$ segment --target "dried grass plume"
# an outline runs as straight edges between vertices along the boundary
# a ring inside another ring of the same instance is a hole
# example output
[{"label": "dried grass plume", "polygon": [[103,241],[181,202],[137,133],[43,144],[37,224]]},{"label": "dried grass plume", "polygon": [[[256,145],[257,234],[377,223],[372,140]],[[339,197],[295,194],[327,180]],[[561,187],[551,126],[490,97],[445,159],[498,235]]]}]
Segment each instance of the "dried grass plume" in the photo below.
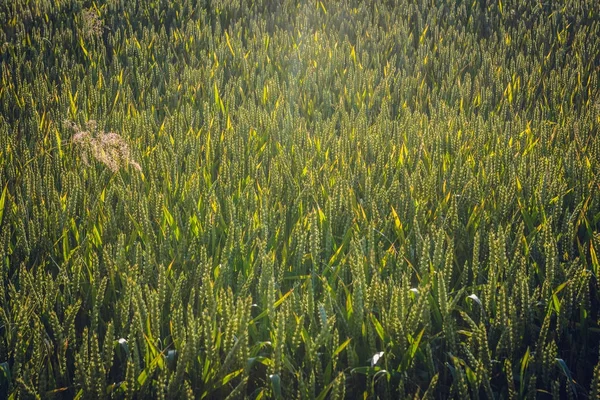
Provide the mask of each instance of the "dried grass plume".
[{"label": "dried grass plume", "polygon": [[89,166],[90,156],[103,164],[114,172],[118,172],[120,168],[130,165],[137,170],[141,172],[141,167],[131,156],[129,147],[125,140],[118,134],[113,132],[99,132],[97,128],[97,123],[93,120],[87,121],[84,128],[71,121],[67,120],[64,124],[75,132],[71,140],[74,145],[79,148],[84,164]]},{"label": "dried grass plume", "polygon": [[100,37],[102,33],[104,26],[102,21],[96,12],[92,9],[85,9],[82,14],[82,31],[83,35],[86,39],[90,39],[93,37]]}]

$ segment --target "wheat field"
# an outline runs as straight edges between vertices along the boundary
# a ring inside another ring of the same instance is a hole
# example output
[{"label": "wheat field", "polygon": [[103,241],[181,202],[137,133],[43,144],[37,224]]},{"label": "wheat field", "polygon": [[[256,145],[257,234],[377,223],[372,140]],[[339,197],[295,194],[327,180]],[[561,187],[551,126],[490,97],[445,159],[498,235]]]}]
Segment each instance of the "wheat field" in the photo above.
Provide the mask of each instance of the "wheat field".
[{"label": "wheat field", "polygon": [[320,0],[0,0],[0,398],[12,399],[600,399],[600,261],[600,2],[593,0]]}]

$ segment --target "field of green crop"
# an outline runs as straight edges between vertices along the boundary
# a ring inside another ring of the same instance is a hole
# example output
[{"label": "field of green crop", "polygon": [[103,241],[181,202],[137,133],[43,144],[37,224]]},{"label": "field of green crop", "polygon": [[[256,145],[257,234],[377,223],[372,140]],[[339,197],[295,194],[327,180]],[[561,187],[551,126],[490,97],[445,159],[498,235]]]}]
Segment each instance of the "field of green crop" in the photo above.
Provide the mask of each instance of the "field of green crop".
[{"label": "field of green crop", "polygon": [[406,399],[575,399],[600,398],[600,2],[595,0],[139,0],[0,0],[0,399]]}]

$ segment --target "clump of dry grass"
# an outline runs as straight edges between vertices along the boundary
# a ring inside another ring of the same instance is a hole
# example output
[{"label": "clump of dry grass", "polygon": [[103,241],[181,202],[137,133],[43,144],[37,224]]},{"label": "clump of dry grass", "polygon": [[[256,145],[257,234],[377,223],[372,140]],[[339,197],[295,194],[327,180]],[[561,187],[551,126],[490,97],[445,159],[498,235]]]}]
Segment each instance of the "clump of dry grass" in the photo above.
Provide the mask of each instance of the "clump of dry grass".
[{"label": "clump of dry grass", "polygon": [[87,9],[83,11],[82,16],[83,34],[86,39],[89,39],[93,37],[99,37],[102,33],[104,26],[102,21],[96,12],[92,9]]},{"label": "clump of dry grass", "polygon": [[120,168],[130,165],[137,170],[141,172],[141,166],[133,159],[128,145],[124,138],[118,134],[113,132],[99,132],[96,121],[92,120],[87,121],[84,128],[75,123],[67,120],[64,124],[75,132],[72,138],[72,143],[80,149],[82,159],[85,165],[89,165],[90,156],[103,164],[113,172],[118,172]]}]

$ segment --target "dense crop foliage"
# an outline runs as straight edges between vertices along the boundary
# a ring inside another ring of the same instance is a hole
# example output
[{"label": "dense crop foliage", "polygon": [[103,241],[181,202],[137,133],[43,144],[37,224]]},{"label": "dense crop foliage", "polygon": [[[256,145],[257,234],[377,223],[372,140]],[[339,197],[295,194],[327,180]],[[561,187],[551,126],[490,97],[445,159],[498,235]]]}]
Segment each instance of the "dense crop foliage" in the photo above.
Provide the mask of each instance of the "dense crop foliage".
[{"label": "dense crop foliage", "polygon": [[593,0],[531,1],[511,0],[283,1],[151,0],[1,0],[0,4],[0,398],[319,398],[599,398],[600,295],[598,286],[600,233],[600,2]]}]

